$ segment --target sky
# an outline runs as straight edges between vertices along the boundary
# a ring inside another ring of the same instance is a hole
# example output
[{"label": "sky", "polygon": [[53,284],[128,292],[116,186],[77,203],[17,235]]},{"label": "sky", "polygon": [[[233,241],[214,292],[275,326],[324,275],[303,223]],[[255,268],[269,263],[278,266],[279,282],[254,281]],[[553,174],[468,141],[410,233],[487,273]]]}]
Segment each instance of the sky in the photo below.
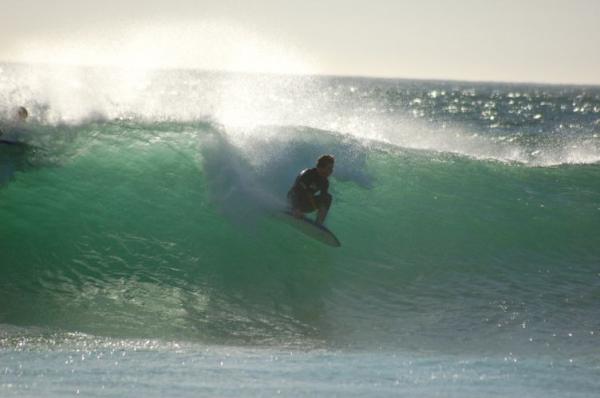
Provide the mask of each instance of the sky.
[{"label": "sky", "polygon": [[600,84],[600,1],[596,0],[322,0],[105,0],[101,1],[75,0],[0,0],[0,62],[23,62],[95,65],[116,65],[126,67],[176,67],[264,72],[459,80],[591,84]]}]

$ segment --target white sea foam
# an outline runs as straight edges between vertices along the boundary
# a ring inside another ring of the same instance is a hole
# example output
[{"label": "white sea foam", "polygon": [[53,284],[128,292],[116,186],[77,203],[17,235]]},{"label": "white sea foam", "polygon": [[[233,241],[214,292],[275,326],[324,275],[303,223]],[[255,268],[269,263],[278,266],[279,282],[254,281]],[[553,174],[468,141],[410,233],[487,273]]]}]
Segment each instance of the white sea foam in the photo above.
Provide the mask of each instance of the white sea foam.
[{"label": "white sea foam", "polygon": [[[517,102],[511,90],[498,88],[488,94],[491,89],[484,85],[469,90],[460,87],[431,89],[436,83],[330,78],[326,77],[147,69],[95,67],[5,65],[0,73],[0,110],[6,117],[17,104],[29,107],[32,120],[44,124],[79,124],[91,120],[133,119],[151,123],[166,121],[208,121],[221,125],[230,143],[239,148],[281,139],[294,140],[293,134],[303,134],[302,127],[361,141],[368,147],[368,142],[381,142],[397,147],[458,154],[476,158],[543,166],[563,164],[594,163],[600,161],[600,139],[597,134],[598,126],[589,116],[596,109],[600,110],[599,99],[592,94],[585,98],[576,90],[568,93],[547,93],[536,99],[532,95],[520,95]],[[571,113],[567,112],[565,102],[573,102]],[[554,106],[555,111],[542,111],[549,106]],[[588,115],[581,115],[580,109],[587,109]],[[584,122],[571,123],[574,117]]]}]

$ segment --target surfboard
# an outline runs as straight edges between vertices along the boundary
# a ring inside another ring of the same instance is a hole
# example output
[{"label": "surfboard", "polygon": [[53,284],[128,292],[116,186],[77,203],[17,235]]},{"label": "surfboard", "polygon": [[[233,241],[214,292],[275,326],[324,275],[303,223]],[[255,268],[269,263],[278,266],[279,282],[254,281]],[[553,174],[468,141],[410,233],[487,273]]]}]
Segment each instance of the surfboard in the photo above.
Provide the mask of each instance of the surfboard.
[{"label": "surfboard", "polygon": [[296,229],[308,236],[320,242],[333,247],[340,247],[341,243],[331,231],[324,226],[313,221],[305,217],[299,218],[295,217],[290,211],[284,211],[279,214],[280,218]]}]

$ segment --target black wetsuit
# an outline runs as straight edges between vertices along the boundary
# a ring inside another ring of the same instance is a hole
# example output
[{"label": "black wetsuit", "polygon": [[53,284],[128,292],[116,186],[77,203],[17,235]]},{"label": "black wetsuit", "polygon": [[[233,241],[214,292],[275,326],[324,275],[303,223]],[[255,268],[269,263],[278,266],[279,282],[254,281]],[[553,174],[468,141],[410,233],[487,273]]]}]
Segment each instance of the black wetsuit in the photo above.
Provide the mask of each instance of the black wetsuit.
[{"label": "black wetsuit", "polygon": [[[296,179],[294,184],[287,196],[293,209],[297,209],[304,213],[311,212],[323,207],[329,209],[333,197],[328,193],[329,183],[328,179],[320,175],[316,168],[303,170]],[[314,199],[311,202],[310,198]]]}]

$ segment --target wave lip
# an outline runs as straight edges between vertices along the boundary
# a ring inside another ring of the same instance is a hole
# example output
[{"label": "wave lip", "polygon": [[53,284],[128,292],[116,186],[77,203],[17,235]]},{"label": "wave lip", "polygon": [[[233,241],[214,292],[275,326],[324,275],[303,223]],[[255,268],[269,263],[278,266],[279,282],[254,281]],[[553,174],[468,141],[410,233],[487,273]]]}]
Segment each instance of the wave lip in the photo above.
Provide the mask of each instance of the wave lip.
[{"label": "wave lip", "polygon": [[227,128],[229,136],[261,140],[266,132],[260,126],[304,126],[317,130],[338,132],[358,140],[374,140],[407,148],[456,153],[476,158],[543,166],[598,163],[599,154],[600,90],[594,87],[582,87],[414,81],[401,80],[206,72],[190,70],[147,70],[141,73],[121,68],[91,68],[3,64],[0,82],[0,116],[6,119],[17,104],[28,106],[33,121],[43,124],[59,125],[124,119],[151,122],[198,122],[213,121]]}]

